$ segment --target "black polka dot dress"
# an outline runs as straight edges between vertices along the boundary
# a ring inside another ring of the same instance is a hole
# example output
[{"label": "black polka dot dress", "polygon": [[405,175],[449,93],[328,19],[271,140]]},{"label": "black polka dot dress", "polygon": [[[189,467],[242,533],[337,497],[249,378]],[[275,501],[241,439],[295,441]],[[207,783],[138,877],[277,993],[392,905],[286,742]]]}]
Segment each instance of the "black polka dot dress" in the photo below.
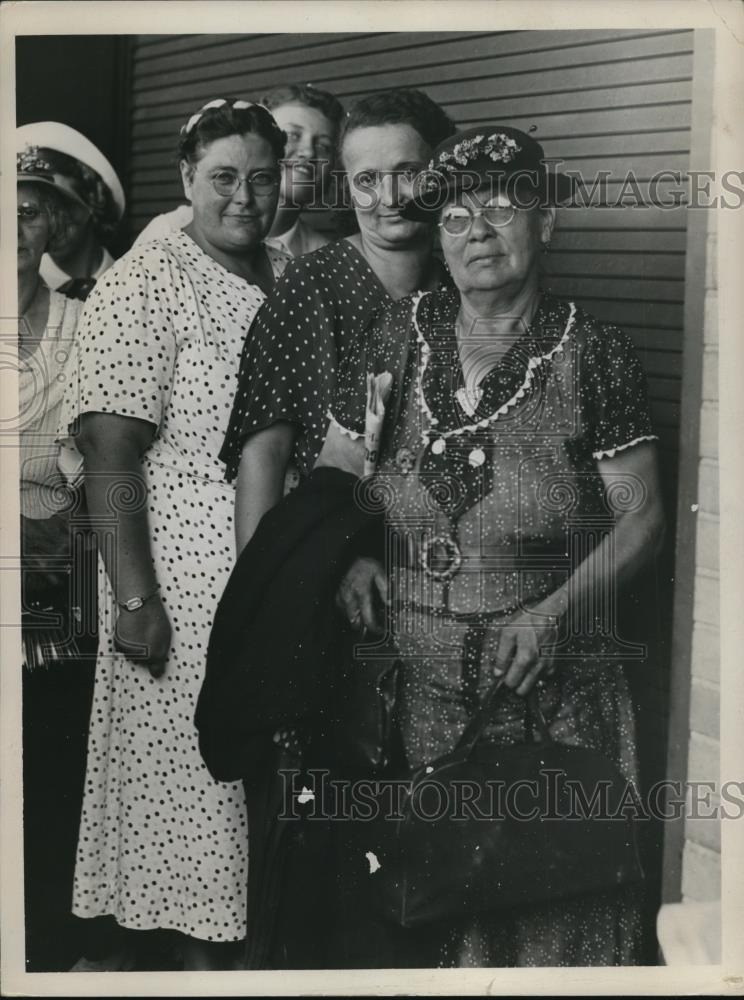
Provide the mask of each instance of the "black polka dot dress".
[{"label": "black polka dot dress", "polygon": [[236,477],[242,444],[248,436],[283,419],[292,423],[297,431],[294,461],[301,475],[309,473],[320,450],[328,423],[327,415],[335,383],[336,368],[355,332],[365,329],[381,307],[392,301],[367,261],[349,240],[343,239],[292,261],[259,314],[245,346],[234,405],[221,457],[226,464],[228,479]]},{"label": "black polka dot dress", "polygon": [[[409,765],[416,768],[450,752],[494,679],[489,666],[503,624],[561,587],[598,538],[612,530],[614,514],[606,499],[611,491],[616,509],[632,510],[644,490],[631,476],[604,485],[596,463],[653,438],[643,372],[629,336],[568,303],[543,294],[534,320],[482,379],[477,392],[467,397],[455,331],[460,299],[455,291],[423,295],[391,305],[345,358],[332,408],[334,422],[350,437],[364,432],[367,372],[393,374],[393,388],[386,413],[376,478],[392,534],[391,551],[399,554],[390,571],[392,609],[388,625],[403,668],[399,720]],[[622,965],[639,961],[640,907],[637,888],[633,888],[457,921],[432,933],[422,963],[449,966]],[[634,717],[624,665],[640,651],[623,640],[612,617],[614,605],[598,593],[596,603],[570,609],[556,672],[540,682],[537,695],[555,741],[591,747],[613,760],[630,783],[638,781]],[[525,742],[525,701],[511,692],[498,704],[487,737],[506,744]]]},{"label": "black polka dot dress", "polygon": [[[113,915],[121,926],[136,929],[170,928],[204,940],[229,941],[245,937],[248,842],[243,785],[218,783],[211,778],[200,756],[193,718],[214,610],[234,563],[233,488],[224,482],[224,469],[218,457],[233,400],[243,341],[264,296],[259,288],[226,270],[180,231],[130,251],[101,278],[87,302],[79,331],[79,366],[65,403],[64,428],[80,413],[99,411],[146,420],[158,429],[142,461],[147,497],[136,482],[124,483],[111,503],[127,510],[146,502],[154,567],[173,632],[165,674],[160,680],[113,650],[112,637],[116,614],[110,585],[101,563],[99,577],[101,639],[89,740],[85,796],[78,845],[73,908],[79,917]],[[274,274],[278,276],[289,258],[267,247]],[[111,544],[116,545],[116,528],[111,526]]]}]

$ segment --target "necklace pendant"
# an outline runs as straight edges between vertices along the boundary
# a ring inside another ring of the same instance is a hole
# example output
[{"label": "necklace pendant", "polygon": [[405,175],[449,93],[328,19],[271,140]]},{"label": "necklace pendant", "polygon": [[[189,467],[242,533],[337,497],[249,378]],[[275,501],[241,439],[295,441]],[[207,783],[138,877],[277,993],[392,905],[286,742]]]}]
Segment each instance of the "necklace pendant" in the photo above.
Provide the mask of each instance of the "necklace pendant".
[{"label": "necklace pendant", "polygon": [[433,455],[439,455],[443,453],[446,447],[446,443],[444,438],[439,438],[433,442],[431,449]]},{"label": "necklace pendant", "polygon": [[478,447],[471,451],[468,457],[469,464],[473,467],[479,467],[483,465],[486,458],[485,453],[482,448]]}]

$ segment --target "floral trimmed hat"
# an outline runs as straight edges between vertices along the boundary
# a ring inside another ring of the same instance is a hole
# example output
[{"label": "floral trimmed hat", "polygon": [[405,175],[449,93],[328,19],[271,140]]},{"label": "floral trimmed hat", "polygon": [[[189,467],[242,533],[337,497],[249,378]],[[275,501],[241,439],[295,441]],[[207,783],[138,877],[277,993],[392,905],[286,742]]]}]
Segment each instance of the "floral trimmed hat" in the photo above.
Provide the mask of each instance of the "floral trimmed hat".
[{"label": "floral trimmed hat", "polygon": [[87,205],[73,189],[64,180],[55,170],[45,150],[41,149],[37,145],[27,144],[16,151],[17,184],[24,184],[31,183],[54,189],[63,204],[71,200],[81,205],[87,209]]},{"label": "floral trimmed hat", "polygon": [[37,146],[28,145],[16,153],[17,176],[18,182],[36,182],[54,185],[54,177],[51,165],[41,154]]},{"label": "floral trimmed hat", "polygon": [[[60,122],[47,121],[24,124],[16,129],[16,151],[21,154],[27,146],[38,149],[40,157],[50,164],[58,190],[68,198],[79,203],[95,214],[102,214],[104,202],[110,202],[110,214],[116,223],[124,216],[126,205],[124,190],[114,168],[97,147],[85,136],[75,129]],[[60,162],[59,154],[68,159],[68,163]]]},{"label": "floral trimmed hat", "polygon": [[52,165],[37,145],[27,145],[16,152],[17,184],[32,184],[54,189],[63,204],[70,198],[79,201],[77,197],[66,190],[59,182]]},{"label": "floral trimmed hat", "polygon": [[495,194],[504,191],[517,206],[555,205],[567,200],[571,193],[571,182],[567,176],[550,170],[541,144],[525,133],[509,126],[490,125],[468,129],[447,138],[435,150],[427,169],[415,178],[413,198],[401,212],[406,218],[429,221],[454,195],[487,187]]}]

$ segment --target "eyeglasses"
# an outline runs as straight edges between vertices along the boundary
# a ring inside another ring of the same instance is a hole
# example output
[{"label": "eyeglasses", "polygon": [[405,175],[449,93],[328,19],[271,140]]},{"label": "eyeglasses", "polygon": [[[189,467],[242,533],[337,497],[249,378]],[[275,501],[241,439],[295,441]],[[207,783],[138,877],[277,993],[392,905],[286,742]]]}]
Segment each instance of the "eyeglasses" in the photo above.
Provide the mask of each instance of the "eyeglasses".
[{"label": "eyeglasses", "polygon": [[477,216],[483,216],[487,224],[495,229],[506,227],[513,220],[515,213],[515,206],[490,205],[477,209],[472,209],[467,205],[449,207],[444,210],[438,226],[450,235],[456,236],[465,234],[469,232]]},{"label": "eyeglasses", "polygon": [[42,220],[42,216],[47,215],[46,211],[39,206],[28,203],[20,203],[17,208],[17,215],[18,221],[30,226],[39,225]]},{"label": "eyeglasses", "polygon": [[279,177],[277,173],[264,170],[260,170],[248,175],[240,175],[232,171],[222,170],[208,176],[217,194],[223,197],[232,197],[246,180],[251,190],[255,195],[264,196],[271,194],[279,186]]}]

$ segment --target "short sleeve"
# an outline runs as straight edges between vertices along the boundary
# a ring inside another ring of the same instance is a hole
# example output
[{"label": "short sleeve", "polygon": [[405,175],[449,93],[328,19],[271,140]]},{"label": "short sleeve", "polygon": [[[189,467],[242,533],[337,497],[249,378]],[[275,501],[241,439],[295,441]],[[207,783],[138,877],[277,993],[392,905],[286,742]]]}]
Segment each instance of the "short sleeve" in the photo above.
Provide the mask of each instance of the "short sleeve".
[{"label": "short sleeve", "polygon": [[77,417],[87,412],[103,412],[138,418],[160,427],[171,392],[177,351],[176,335],[173,324],[174,279],[166,251],[160,249],[152,250],[152,267],[140,254],[132,253],[118,262],[98,281],[85,304],[78,328],[74,361],[68,369],[68,380],[58,433],[63,441],[67,436],[69,427]]},{"label": "short sleeve", "polygon": [[181,205],[169,212],[157,215],[147,224],[134,241],[133,246],[137,247],[161,238],[171,233],[182,229],[193,220],[193,210],[191,205]]},{"label": "short sleeve", "polygon": [[634,344],[629,336],[615,327],[603,326],[592,333],[583,352],[580,385],[582,408],[586,421],[589,445],[594,459],[611,458],[618,452],[643,441],[658,439],[653,431],[649,409],[646,377]]},{"label": "short sleeve", "polygon": [[296,261],[289,264],[254,320],[243,349],[235,398],[220,458],[227,465],[226,476],[229,482],[236,476],[243,443],[247,437],[280,421],[288,421],[320,448],[325,425],[320,415],[325,409],[335,374],[334,309],[331,301],[303,261]]}]

